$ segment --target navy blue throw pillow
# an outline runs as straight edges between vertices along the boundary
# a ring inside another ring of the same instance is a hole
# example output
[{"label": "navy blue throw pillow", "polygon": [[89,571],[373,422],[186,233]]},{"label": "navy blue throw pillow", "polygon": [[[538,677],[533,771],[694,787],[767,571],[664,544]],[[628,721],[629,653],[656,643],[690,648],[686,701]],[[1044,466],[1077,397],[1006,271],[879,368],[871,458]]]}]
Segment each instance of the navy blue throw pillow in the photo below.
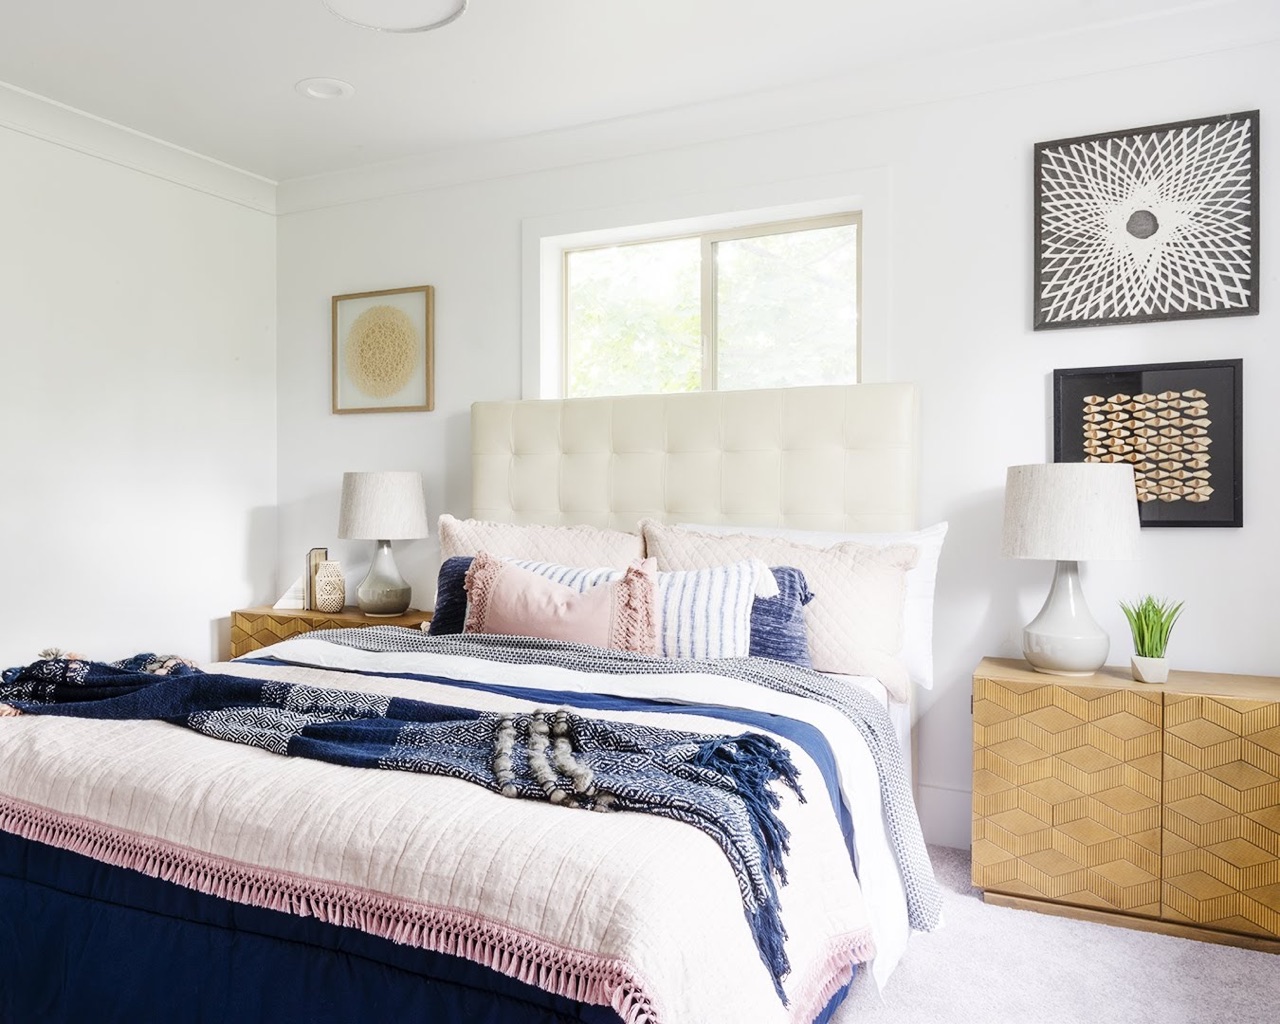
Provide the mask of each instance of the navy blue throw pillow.
[{"label": "navy blue throw pillow", "polygon": [[803,609],[814,597],[802,571],[793,567],[784,566],[771,568],[779,589],[779,596],[772,598],[755,598],[751,614],[750,655],[787,662],[808,668],[812,666]]},{"label": "navy blue throw pillow", "polygon": [[465,576],[473,561],[472,556],[456,556],[443,561],[439,572],[435,607],[428,631],[429,635],[440,635],[461,634],[464,630],[467,601],[465,586]]}]

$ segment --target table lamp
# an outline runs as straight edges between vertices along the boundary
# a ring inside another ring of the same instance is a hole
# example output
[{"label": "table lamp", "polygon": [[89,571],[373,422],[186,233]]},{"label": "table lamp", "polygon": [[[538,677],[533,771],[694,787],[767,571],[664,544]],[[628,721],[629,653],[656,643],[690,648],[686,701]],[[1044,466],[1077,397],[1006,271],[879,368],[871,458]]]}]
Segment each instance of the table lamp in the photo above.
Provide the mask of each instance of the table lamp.
[{"label": "table lamp", "polygon": [[425,538],[429,533],[422,477],[417,471],[389,471],[385,472],[344,472],[338,533],[341,539],[368,539],[377,541],[377,548],[368,573],[357,589],[357,605],[364,614],[376,617],[389,617],[403,614],[410,605],[411,588],[398,572],[392,553],[391,540]]},{"label": "table lamp", "polygon": [[1008,467],[1005,493],[1002,556],[1057,561],[1050,592],[1040,613],[1023,629],[1023,655],[1036,671],[1065,676],[1089,676],[1105,664],[1111,639],[1091,615],[1081,590],[1079,561],[1135,558],[1140,527],[1133,469],[1128,463],[1055,463]]}]

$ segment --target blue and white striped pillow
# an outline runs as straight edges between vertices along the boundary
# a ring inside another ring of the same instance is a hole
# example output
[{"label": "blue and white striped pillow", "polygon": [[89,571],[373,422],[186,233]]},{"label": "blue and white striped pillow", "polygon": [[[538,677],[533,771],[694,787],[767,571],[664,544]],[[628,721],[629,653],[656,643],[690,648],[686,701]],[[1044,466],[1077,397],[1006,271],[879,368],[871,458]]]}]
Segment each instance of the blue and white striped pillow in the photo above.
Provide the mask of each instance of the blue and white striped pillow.
[{"label": "blue and white striped pillow", "polygon": [[[727,565],[704,569],[657,573],[661,656],[669,658],[698,658],[746,657],[750,653],[752,605],[756,597],[774,597],[779,592],[773,575],[763,561],[751,559]],[[513,564],[581,592],[592,587],[621,577],[623,571],[609,568],[584,569],[526,560],[512,560]]]}]

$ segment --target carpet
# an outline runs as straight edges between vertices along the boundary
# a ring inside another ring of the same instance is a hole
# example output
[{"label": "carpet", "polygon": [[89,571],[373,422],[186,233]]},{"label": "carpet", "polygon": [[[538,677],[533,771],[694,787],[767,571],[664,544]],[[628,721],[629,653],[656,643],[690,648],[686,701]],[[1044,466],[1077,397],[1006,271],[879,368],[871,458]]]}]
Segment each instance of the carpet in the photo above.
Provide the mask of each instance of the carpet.
[{"label": "carpet", "polygon": [[1277,1024],[1280,1020],[1280,956],[1185,939],[987,905],[970,885],[969,851],[930,846],[929,851],[944,892],[944,927],[933,933],[914,935],[907,953],[880,996],[868,972],[861,972],[833,1024],[1188,1024]]}]

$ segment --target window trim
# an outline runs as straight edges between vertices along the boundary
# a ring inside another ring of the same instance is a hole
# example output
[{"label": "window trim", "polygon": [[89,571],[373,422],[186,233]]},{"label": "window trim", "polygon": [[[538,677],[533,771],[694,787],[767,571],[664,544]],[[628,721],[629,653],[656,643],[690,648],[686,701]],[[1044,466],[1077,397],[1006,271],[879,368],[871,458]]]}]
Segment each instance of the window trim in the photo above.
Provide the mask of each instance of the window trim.
[{"label": "window trim", "polygon": [[868,383],[892,380],[890,341],[892,286],[891,247],[891,169],[883,164],[815,175],[717,187],[711,190],[651,195],[614,206],[603,205],[583,194],[580,206],[521,219],[520,381],[519,396],[526,399],[562,399],[560,356],[563,250],[593,244],[615,244],[651,236],[666,227],[671,235],[734,228],[746,222],[784,221],[854,210],[861,213],[860,380]]},{"label": "window trim", "polygon": [[858,209],[841,212],[750,223],[737,227],[675,233],[662,233],[619,241],[567,246],[560,251],[559,394],[567,398],[570,393],[569,323],[570,257],[579,253],[693,239],[700,240],[700,300],[701,356],[700,391],[718,391],[718,297],[715,248],[721,242],[855,225],[855,265],[857,269],[855,287],[856,316],[854,382],[862,382],[862,214]]}]

